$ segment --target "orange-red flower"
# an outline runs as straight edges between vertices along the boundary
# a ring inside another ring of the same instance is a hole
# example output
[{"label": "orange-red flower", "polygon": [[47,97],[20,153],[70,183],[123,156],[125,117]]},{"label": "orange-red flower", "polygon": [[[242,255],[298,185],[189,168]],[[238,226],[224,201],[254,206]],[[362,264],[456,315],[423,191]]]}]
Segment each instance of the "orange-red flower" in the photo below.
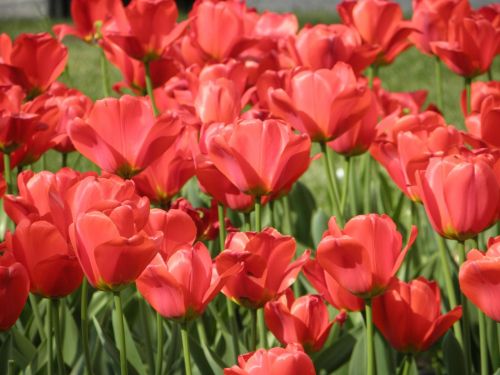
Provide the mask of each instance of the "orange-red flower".
[{"label": "orange-red flower", "polygon": [[460,288],[464,295],[485,314],[495,321],[500,322],[500,301],[495,297],[499,294],[500,276],[500,237],[495,237],[488,240],[488,250],[484,253],[475,249],[471,250],[467,255],[467,259],[460,268],[459,276]]},{"label": "orange-red flower", "polygon": [[167,112],[156,119],[153,114],[150,103],[145,99],[126,95],[118,99],[111,98],[100,100],[96,102],[86,121],[73,121],[69,127],[69,135],[76,149],[107,172],[115,173],[123,177],[129,178],[141,171],[162,155],[165,151],[175,140],[180,130],[176,116]]},{"label": "orange-red flower", "polygon": [[498,209],[500,202],[500,188],[496,172],[497,168],[497,157],[483,150],[473,151],[464,150],[460,153],[443,157],[431,158],[427,169],[418,171],[416,175],[419,193],[432,226],[439,234],[445,237],[458,240],[463,240],[474,237],[492,225],[498,219]]},{"label": "orange-red flower", "polygon": [[402,243],[402,237],[391,218],[385,215],[368,214],[356,216],[347,222],[343,230],[337,226],[335,218],[331,218],[329,222],[329,233],[320,241],[317,251],[317,259],[320,265],[344,288],[350,292],[362,298],[371,298],[384,292],[400,267],[409,248],[415,240],[417,233],[417,228],[413,225],[407,245],[401,251]]},{"label": "orange-red flower", "polygon": [[224,295],[249,308],[261,308],[269,301],[284,293],[293,283],[309,256],[308,250],[296,260],[291,262],[295,254],[296,246],[294,238],[290,236],[283,236],[273,228],[267,228],[260,232],[234,232],[229,234],[226,241],[225,249],[216,259],[218,274],[223,274],[235,264],[243,263],[244,267],[240,272],[229,278],[223,290]]},{"label": "orange-red flower", "polygon": [[329,316],[327,307],[319,295],[307,295],[299,297],[295,299],[292,291],[289,289],[277,300],[268,302],[265,306],[264,311],[266,324],[269,329],[282,344],[300,344],[308,351],[317,351],[321,349],[327,338],[334,321],[329,321]]},{"label": "orange-red flower", "polygon": [[224,369],[224,375],[315,375],[316,373],[313,362],[303,351],[302,346],[290,344],[285,348],[273,348],[269,350],[260,349],[255,352],[238,356],[238,366]]}]

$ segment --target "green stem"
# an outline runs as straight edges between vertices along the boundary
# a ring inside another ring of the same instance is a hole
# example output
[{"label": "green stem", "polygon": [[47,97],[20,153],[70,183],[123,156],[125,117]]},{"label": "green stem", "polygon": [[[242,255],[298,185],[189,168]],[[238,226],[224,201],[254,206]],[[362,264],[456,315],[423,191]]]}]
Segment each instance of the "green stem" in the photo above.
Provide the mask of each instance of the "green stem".
[{"label": "green stem", "polygon": [[144,65],[145,69],[145,73],[146,89],[152,105],[154,116],[158,116],[160,112],[159,111],[158,107],[157,107],[154,95],[152,82],[149,62],[145,62]]},{"label": "green stem", "polygon": [[441,64],[440,60],[438,56],[435,56],[435,75],[436,95],[438,107],[444,114],[443,92],[442,81],[442,75]]},{"label": "green stem", "polygon": [[493,81],[494,80],[493,76],[493,72],[491,66],[490,67],[487,72],[487,77],[489,81]]},{"label": "green stem", "polygon": [[219,203],[218,206],[218,212],[219,232],[219,252],[222,252],[225,248],[225,238],[226,234],[225,221],[224,209],[223,205]]},{"label": "green stem", "polygon": [[111,96],[110,89],[110,84],[109,73],[107,64],[107,60],[103,49],[101,47],[100,52],[100,66],[102,78],[103,92],[104,97],[109,97]]},{"label": "green stem", "polygon": [[363,205],[363,208],[365,213],[371,212],[371,201],[372,167],[372,161],[371,157],[368,153],[365,160],[364,177]]},{"label": "green stem", "polygon": [[190,375],[192,374],[191,367],[190,352],[189,345],[189,340],[187,328],[187,324],[181,324],[181,332],[183,351],[184,358],[185,370],[186,375]]},{"label": "green stem", "polygon": [[14,375],[15,371],[15,364],[14,360],[10,359],[8,361],[8,370],[7,375]]},{"label": "green stem", "polygon": [[47,337],[44,331],[42,321],[39,310],[37,301],[35,296],[34,295],[30,293],[29,295],[29,299],[32,311],[34,318],[35,324],[37,327],[38,332],[42,341]]},{"label": "green stem", "polygon": [[366,320],[366,343],[367,375],[374,375],[376,371],[375,364],[374,341],[374,337],[373,322],[371,300],[367,299],[365,304]]},{"label": "green stem", "polygon": [[196,319],[196,324],[198,333],[200,340],[200,342],[203,347],[207,347],[208,345],[208,341],[206,331],[202,318],[201,317],[198,319]]},{"label": "green stem", "polygon": [[81,296],[81,308],[80,312],[81,322],[81,328],[82,344],[83,348],[86,371],[88,375],[93,375],[91,355],[89,346],[88,327],[89,324],[88,319],[88,282],[85,276],[82,283]]},{"label": "green stem", "polygon": [[[473,373],[472,365],[471,352],[470,319],[468,312],[468,302],[466,297],[461,292],[460,294],[463,314],[462,316],[463,330],[463,348],[465,356],[466,366],[466,374]],[[459,266],[464,263],[466,253],[465,248],[465,244],[462,240],[458,242],[459,260]]]},{"label": "green stem", "polygon": [[292,232],[292,224],[290,206],[289,197],[290,196],[286,195],[282,198],[283,207],[284,211],[284,224],[283,233],[287,234],[291,234]]},{"label": "green stem", "polygon": [[118,323],[118,330],[117,334],[118,336],[116,339],[120,352],[120,363],[121,375],[127,375],[128,370],[127,365],[127,360],[126,345],[124,323],[124,318],[123,313],[121,296],[120,292],[114,292],[114,300]]},{"label": "green stem", "polygon": [[[455,308],[458,304],[457,303],[454,286],[451,273],[450,265],[448,259],[447,250],[445,242],[443,238],[439,235],[435,234],[437,239],[440,259],[445,283],[445,286],[449,300],[450,308],[451,309]],[[463,340],[462,331],[459,323],[455,323],[453,328],[454,328],[455,335],[458,341],[463,348]]]},{"label": "green stem", "polygon": [[164,340],[163,339],[163,319],[161,315],[157,312],[156,315],[156,320],[157,342],[156,360],[155,365],[155,374],[157,375],[161,375],[162,371],[163,355]]},{"label": "green stem", "polygon": [[250,213],[244,213],[244,224],[243,231],[251,231],[252,229]]},{"label": "green stem", "polygon": [[13,188],[12,173],[10,166],[10,154],[6,153],[3,154],[4,170],[4,176],[6,183],[7,190],[6,193],[9,194],[14,194]]},{"label": "green stem", "polygon": [[[149,324],[149,315],[148,317],[149,306],[146,301],[141,298],[140,294],[137,294],[137,302],[139,305],[139,312],[141,320],[142,330],[144,333],[144,340],[146,348],[146,353],[149,369],[152,374],[155,367],[154,353],[151,335]],[[157,331],[162,329],[158,327]]]},{"label": "green stem", "polygon": [[262,213],[262,206],[261,202],[260,197],[256,197],[255,200],[255,228],[254,228],[256,232],[260,232],[262,229],[261,219]]},{"label": "green stem", "polygon": [[68,163],[67,164],[68,158],[68,153],[63,153],[65,152],[61,153],[61,164],[62,168],[63,168],[67,167]]},{"label": "green stem", "polygon": [[467,114],[468,116],[471,112],[471,82],[472,82],[471,78],[465,78],[465,83],[464,81],[466,93],[466,104]]},{"label": "green stem", "polygon": [[61,302],[59,300],[49,299],[49,309],[52,310],[52,315],[53,321],[56,350],[56,356],[58,367],[58,373],[61,375],[65,373],[64,361],[63,358],[61,334],[59,314],[58,311],[58,306]]},{"label": "green stem", "polygon": [[402,375],[410,375],[411,373],[412,364],[413,360],[413,356],[410,354],[409,354],[404,357],[404,359],[401,374]]},{"label": "green stem", "polygon": [[53,336],[52,338],[53,330],[53,313],[52,304],[50,300],[49,299],[49,304],[47,310],[47,317],[46,315],[48,329],[47,336],[48,353],[47,354],[47,371],[48,375],[52,375],[53,373]]},{"label": "green stem", "polygon": [[333,167],[332,162],[328,148],[325,142],[320,143],[322,153],[323,153],[325,160],[324,166],[328,181],[328,190],[332,208],[333,212],[337,219],[338,224],[342,226],[343,224],[343,217],[341,217],[341,211],[339,205],[339,195],[337,190],[337,186],[334,174],[333,173]]},{"label": "green stem", "polygon": [[250,347],[249,349],[254,352],[257,348],[257,310],[255,309],[251,309],[250,312],[251,316],[250,337]]},{"label": "green stem", "polygon": [[259,336],[259,346],[262,348],[267,349],[267,339],[265,322],[264,315],[264,310],[265,309],[261,308],[257,311],[258,324]]},{"label": "green stem", "polygon": [[479,332],[480,338],[480,347],[481,369],[481,375],[488,375],[488,348],[487,344],[486,323],[486,319],[484,314],[478,309]]},{"label": "green stem", "polygon": [[352,158],[348,157],[346,159],[346,165],[344,178],[342,191],[341,202],[341,216],[344,217],[346,216],[346,206],[348,191],[349,184],[351,171]]},{"label": "green stem", "polygon": [[268,203],[269,214],[270,218],[270,226],[274,228],[275,228],[274,213],[275,202],[274,200],[270,200]]}]

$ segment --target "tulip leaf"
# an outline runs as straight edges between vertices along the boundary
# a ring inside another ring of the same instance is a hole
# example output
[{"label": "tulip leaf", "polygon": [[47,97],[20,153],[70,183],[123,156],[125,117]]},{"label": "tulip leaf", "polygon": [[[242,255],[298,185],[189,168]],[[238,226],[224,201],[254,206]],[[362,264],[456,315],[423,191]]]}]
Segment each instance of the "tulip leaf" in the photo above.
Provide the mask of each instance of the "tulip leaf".
[{"label": "tulip leaf", "polygon": [[15,362],[18,367],[23,369],[31,363],[35,356],[37,351],[34,345],[26,337],[19,333],[17,328],[11,329],[12,341],[11,354],[12,358]]},{"label": "tulip leaf", "polygon": [[354,346],[351,356],[349,366],[349,370],[348,374],[353,375],[366,374],[366,350],[365,335],[365,331],[363,330],[358,333],[357,338],[356,344]]},{"label": "tulip leaf", "polygon": [[377,330],[375,330],[374,339],[375,355],[377,371],[378,374],[392,374],[396,373],[396,366],[394,352],[387,342],[381,335]]},{"label": "tulip leaf", "polygon": [[119,351],[115,346],[113,340],[106,335],[105,334],[101,326],[95,317],[92,317],[92,319],[98,338],[108,355],[111,359],[113,363],[113,367],[118,368],[120,367]]},{"label": "tulip leaf", "polygon": [[64,322],[63,331],[63,335],[62,339],[63,343],[63,357],[64,361],[68,366],[73,367],[74,362],[77,358],[78,350],[78,340],[75,340],[75,338],[79,337],[79,331],[76,323],[69,309],[65,303],[61,301],[63,306],[63,313],[64,319],[61,320]]},{"label": "tulip leaf", "polygon": [[442,346],[443,352],[443,357],[444,363],[448,373],[449,374],[457,375],[466,374],[465,367],[466,369],[464,354],[460,345],[454,335],[451,329],[446,334],[443,340]]},{"label": "tulip leaf", "polygon": [[341,336],[319,354],[315,358],[314,362],[317,370],[324,370],[328,373],[335,371],[349,361],[351,354],[356,343],[356,339],[350,332]]},{"label": "tulip leaf", "polygon": [[[202,343],[200,339],[193,337],[190,333],[189,337],[190,347],[190,352],[192,357],[199,369],[201,374],[207,375],[212,374],[216,375],[220,373],[222,369],[229,366],[210,348]],[[196,327],[192,326],[189,328],[193,329]]]},{"label": "tulip leaf", "polygon": [[317,247],[322,237],[324,232],[328,229],[328,222],[329,218],[322,209],[317,209],[314,213],[312,217],[311,226],[311,234],[313,242],[314,248],[318,248]]},{"label": "tulip leaf", "polygon": [[298,181],[291,190],[289,198],[291,211],[294,213],[295,220],[292,224],[294,234],[297,241],[302,243],[309,247],[313,247],[313,243],[311,235],[311,224],[312,214],[317,206],[313,195],[306,185]]},{"label": "tulip leaf", "polygon": [[[500,327],[497,328],[498,323],[487,317],[485,318],[487,327],[486,331],[489,353],[490,351],[490,357],[492,360],[492,364],[494,369],[500,368],[500,351],[498,339],[499,338],[498,334],[500,329]],[[477,312],[481,313],[480,311]]]}]

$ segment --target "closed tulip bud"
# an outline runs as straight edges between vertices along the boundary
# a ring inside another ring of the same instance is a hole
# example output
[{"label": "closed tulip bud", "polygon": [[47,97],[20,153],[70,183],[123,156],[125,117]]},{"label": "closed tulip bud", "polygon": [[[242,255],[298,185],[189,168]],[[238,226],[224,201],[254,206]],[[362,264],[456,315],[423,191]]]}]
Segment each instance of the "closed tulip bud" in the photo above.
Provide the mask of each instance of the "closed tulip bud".
[{"label": "closed tulip bud", "polygon": [[459,154],[432,158],[426,170],[418,171],[416,175],[419,193],[432,226],[441,236],[462,241],[476,236],[494,223],[498,216],[498,210],[500,199],[500,186],[495,172],[497,159],[494,155],[483,151],[476,152],[464,150]]},{"label": "closed tulip bud", "polygon": [[459,276],[460,288],[464,295],[475,305],[490,318],[500,323],[500,299],[494,298],[500,291],[499,287],[500,263],[500,237],[490,238],[488,245],[488,250],[484,253],[475,249],[471,250],[467,255],[467,259],[460,268]]},{"label": "closed tulip bud", "polygon": [[121,290],[129,284],[133,283],[155,256],[161,248],[163,236],[161,232],[157,232],[151,235],[146,232],[144,228],[149,216],[149,205],[146,198],[144,198],[147,209],[143,210],[144,204],[137,206],[125,202],[113,208],[103,211],[92,211],[80,214],[69,228],[71,242],[85,274],[91,285],[100,290],[115,291]]},{"label": "closed tulip bud", "polygon": [[285,90],[281,89],[274,90],[270,94],[270,109],[272,113],[290,123],[293,127],[301,132],[310,136],[313,141],[329,141],[338,137],[351,128],[364,116],[370,105],[371,98],[366,81],[362,78],[357,78],[349,65],[340,61],[330,70],[326,69],[312,70],[298,70],[291,78],[289,89]]},{"label": "closed tulip bud", "polygon": [[165,259],[159,255],[148,265],[136,282],[137,287],[140,293],[157,312],[164,317],[182,322],[186,322],[194,319],[203,314],[209,302],[219,293],[228,277],[236,273],[243,267],[239,264],[235,264],[232,268],[227,269],[223,274],[217,274],[208,250],[203,243],[199,242],[192,246],[186,246],[175,251],[169,258]]},{"label": "closed tulip bud", "polygon": [[211,137],[208,143],[208,156],[218,170],[228,179],[243,192],[255,196],[267,195],[271,193],[275,195],[288,192],[293,184],[307,169],[311,160],[310,156],[311,140],[305,135],[295,134],[288,124],[277,120],[243,120],[219,129],[218,133]]},{"label": "closed tulip bud", "polygon": [[255,352],[239,356],[238,361],[238,366],[224,369],[224,375],[315,375],[316,373],[312,360],[304,353],[301,346],[291,344],[284,348],[274,348],[267,350],[261,349]]},{"label": "closed tulip bud", "polygon": [[386,215],[368,214],[356,216],[347,222],[343,230],[337,226],[335,218],[329,220],[329,233],[323,237],[318,246],[317,253],[317,259],[319,263],[341,286],[357,296],[364,298],[371,298],[384,292],[400,267],[409,248],[415,240],[417,233],[417,228],[413,225],[407,245],[401,251],[402,243],[402,237],[391,218]]},{"label": "closed tulip bud", "polygon": [[28,273],[22,264],[16,261],[13,255],[8,251],[2,254],[0,251],[0,304],[2,307],[0,310],[0,332],[9,330],[15,324],[23,309],[28,297],[30,289],[30,283]]},{"label": "closed tulip bud", "polygon": [[125,178],[129,178],[140,172],[161,156],[174,141],[180,132],[180,127],[176,117],[167,113],[157,118],[154,117],[150,103],[144,99],[126,95],[118,99],[110,98],[97,101],[89,115],[87,120],[73,121],[69,128],[69,135],[76,149],[107,172],[115,173]]},{"label": "closed tulip bud", "polygon": [[408,283],[403,282],[396,279],[392,282],[389,289],[382,295],[373,300],[373,319],[376,326],[392,346],[399,351],[413,353],[426,351],[450,329],[462,316],[462,309],[460,305],[446,314],[441,314],[441,300],[439,288],[437,284],[421,277]]},{"label": "closed tulip bud", "polygon": [[286,293],[277,300],[268,302],[265,306],[264,311],[266,324],[269,329],[283,345],[296,343],[300,344],[304,347],[306,351],[317,351],[321,349],[329,334],[334,321],[329,321],[328,309],[326,305],[320,297],[316,295],[306,295],[295,299],[292,292],[289,288]]},{"label": "closed tulip bud", "polygon": [[60,231],[50,222],[42,220],[31,222],[26,219],[18,223],[14,234],[7,233],[6,240],[7,246],[15,257],[27,270],[30,280],[30,289],[32,293],[49,298],[58,298],[67,296],[79,288],[83,278],[82,270],[70,244]]},{"label": "closed tulip bud", "polygon": [[226,249],[220,253],[216,260],[218,274],[223,274],[235,264],[243,263],[244,267],[241,271],[228,279],[223,291],[226,296],[244,306],[256,309],[264,306],[269,301],[284,293],[293,283],[309,256],[309,251],[304,252],[298,259],[292,262],[296,248],[295,240],[290,236],[283,236],[276,230],[272,228],[267,228],[260,232],[237,232],[229,233],[225,245]]}]

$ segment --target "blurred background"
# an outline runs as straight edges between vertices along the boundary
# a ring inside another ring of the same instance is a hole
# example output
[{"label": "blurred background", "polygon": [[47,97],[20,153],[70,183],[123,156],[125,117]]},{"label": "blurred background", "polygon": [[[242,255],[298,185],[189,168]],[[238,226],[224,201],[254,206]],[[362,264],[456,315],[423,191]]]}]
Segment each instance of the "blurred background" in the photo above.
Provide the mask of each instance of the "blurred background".
[{"label": "blurred background", "polygon": [[[62,18],[69,17],[70,4],[71,0],[0,0],[0,18],[34,18],[45,17]],[[341,0],[248,0],[247,4],[260,10],[269,10],[283,12],[304,12],[311,13],[325,11],[331,12],[335,11],[336,4]],[[194,0],[178,0],[177,2],[180,9],[188,12]],[[496,0],[470,0],[471,4],[475,7],[496,2]],[[411,0],[402,0],[398,1],[406,12],[411,12]],[[125,4],[130,1],[124,1]]]}]

